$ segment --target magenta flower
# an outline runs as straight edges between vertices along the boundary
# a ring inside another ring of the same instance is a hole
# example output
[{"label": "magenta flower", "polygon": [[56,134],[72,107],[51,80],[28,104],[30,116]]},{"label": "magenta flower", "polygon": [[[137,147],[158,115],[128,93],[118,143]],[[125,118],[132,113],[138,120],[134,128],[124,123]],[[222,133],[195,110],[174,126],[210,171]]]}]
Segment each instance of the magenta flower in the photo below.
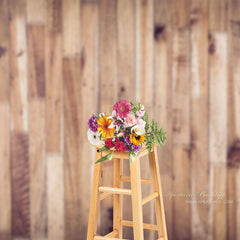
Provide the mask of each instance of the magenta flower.
[{"label": "magenta flower", "polygon": [[131,111],[131,106],[128,101],[124,100],[120,100],[118,103],[117,101],[113,107],[113,110],[115,110],[118,117],[119,116],[121,118],[126,118],[128,113]]}]

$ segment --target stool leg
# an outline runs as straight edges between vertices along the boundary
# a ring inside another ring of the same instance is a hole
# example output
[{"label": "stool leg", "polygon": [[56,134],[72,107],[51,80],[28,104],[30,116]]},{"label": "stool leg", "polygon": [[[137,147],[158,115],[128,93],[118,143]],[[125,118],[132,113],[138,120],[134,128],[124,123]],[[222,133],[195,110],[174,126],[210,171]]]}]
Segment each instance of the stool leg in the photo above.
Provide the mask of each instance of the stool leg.
[{"label": "stool leg", "polygon": [[143,223],[142,204],[142,196],[141,185],[140,166],[140,159],[137,157],[133,163],[130,163],[131,186],[132,192],[132,207],[134,235],[134,240],[143,240]]},{"label": "stool leg", "polygon": [[[113,230],[116,230],[118,233],[117,237],[120,238],[122,238],[122,227],[120,224],[120,222],[122,218],[122,195],[120,194],[114,194],[113,197]],[[114,159],[114,170],[113,183],[113,187],[120,188],[121,186],[120,176],[122,172],[121,159],[117,158],[119,159]]]},{"label": "stool leg", "polygon": [[156,199],[155,197],[155,208],[157,224],[159,226],[158,235],[159,238],[163,237],[165,239],[163,240],[167,240],[167,231],[166,226],[164,209],[162,192],[161,185],[159,169],[157,153],[157,150],[155,146],[154,148],[150,155],[149,156],[149,162],[151,175],[153,182],[153,191],[155,191],[159,193],[159,195]]},{"label": "stool leg", "polygon": [[[90,207],[89,216],[88,227],[87,240],[93,240],[97,230],[98,213],[99,209],[99,189],[101,174],[101,163],[98,163],[94,165],[94,173],[93,177],[92,190]],[[101,157],[101,153],[96,152],[95,161],[97,160]]]}]

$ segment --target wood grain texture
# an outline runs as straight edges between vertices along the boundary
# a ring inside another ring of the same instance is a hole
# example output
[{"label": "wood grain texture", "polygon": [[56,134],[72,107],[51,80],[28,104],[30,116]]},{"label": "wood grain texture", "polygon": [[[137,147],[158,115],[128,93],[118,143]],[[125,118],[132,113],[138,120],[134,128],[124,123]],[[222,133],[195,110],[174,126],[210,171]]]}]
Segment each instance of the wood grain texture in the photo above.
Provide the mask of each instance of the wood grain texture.
[{"label": "wood grain texture", "polygon": [[[173,29],[172,78],[172,121],[173,133],[172,131],[173,147],[173,193],[177,195],[173,199],[173,239],[187,239],[191,238],[191,213],[190,204],[186,201],[191,200],[188,195],[191,193],[190,184],[190,147],[190,97],[188,93],[190,90],[190,73],[189,69],[190,63],[190,31],[189,24],[190,20],[189,15],[189,11],[190,1],[173,1],[173,14],[175,14],[173,20]],[[178,221],[179,217],[183,221]],[[177,9],[181,9],[178,13]]]},{"label": "wood grain texture", "polygon": [[0,101],[8,101],[9,97],[9,81],[8,83],[9,75],[9,71],[8,67],[9,67],[8,63],[9,59],[9,40],[8,11],[8,1],[6,0],[0,2]]},{"label": "wood grain texture", "polygon": [[80,158],[81,144],[80,140],[81,128],[80,120],[81,122],[81,109],[79,104],[81,100],[81,86],[79,77],[81,73],[80,70],[80,59],[64,59],[63,69],[64,83],[64,113],[65,117],[64,126],[64,137],[65,141],[64,150],[64,155],[65,163],[64,161],[65,175],[65,219],[66,239],[78,239],[81,233],[81,229],[79,227],[81,220],[81,198],[82,200],[81,191],[81,163]]},{"label": "wood grain texture", "polygon": [[[237,147],[240,139],[240,70],[240,0],[76,0],[0,0],[0,164],[0,239],[44,240],[61,239],[86,239],[90,198],[89,184],[93,180],[94,150],[87,141],[87,120],[92,113],[111,112],[112,106],[117,100],[141,101],[150,115],[151,120],[153,116],[167,132],[167,142],[158,152],[169,239],[207,239],[220,238],[239,239],[240,208],[238,203],[239,193],[239,160]],[[111,198],[106,198],[101,205],[99,234],[112,232],[112,212],[113,206]],[[226,202],[221,207],[213,202],[204,203],[191,201],[191,196],[196,195],[197,200],[206,200],[206,194],[214,194],[216,190],[225,194]],[[104,164],[104,185],[112,187],[113,167],[110,161]],[[151,203],[143,206],[143,217],[145,222],[154,223],[154,209]],[[132,219],[131,205],[127,203],[130,197],[124,197],[123,215],[128,220]],[[142,158],[141,173],[143,177],[148,178],[150,173],[147,158]],[[45,169],[48,159],[45,154],[54,159],[56,169],[48,169],[49,178]],[[131,228],[123,226],[123,239],[133,239],[133,233]],[[150,185],[142,183],[143,198],[152,193]],[[146,230],[144,234],[145,240],[157,239],[156,233]],[[129,164],[125,159],[123,169],[124,175],[129,175]],[[56,184],[60,184],[60,192],[50,191]],[[129,182],[123,184],[130,187]],[[232,199],[232,204],[228,203]]]},{"label": "wood grain texture", "polygon": [[[87,143],[86,139],[87,133],[87,129],[86,124],[90,115],[94,112],[99,112],[98,106],[99,102],[98,97],[98,52],[99,48],[98,43],[98,6],[94,3],[90,3],[86,2],[81,5],[81,21],[81,33],[80,31],[81,39],[81,48],[80,63],[78,67],[80,70],[80,75],[76,77],[80,83],[80,90],[79,94],[81,95],[80,103],[76,103],[81,105],[81,114],[80,119],[81,127],[80,136],[80,147],[81,145],[80,158],[81,165],[80,174],[80,180],[82,184],[88,179],[92,179],[94,161],[93,161],[95,153],[94,148]],[[80,231],[81,231],[81,235],[86,236],[86,231],[87,229],[90,199],[90,195],[91,191],[87,188],[81,185],[80,189],[81,193],[81,223],[82,227]]]},{"label": "wood grain texture", "polygon": [[225,11],[227,7],[227,0],[212,0],[210,1],[209,2],[209,29],[212,30],[222,31],[226,30],[227,18],[226,12]]},{"label": "wood grain texture", "polygon": [[144,102],[146,110],[149,112],[149,116],[152,117],[153,115],[152,105],[153,103],[153,94],[150,93],[150,89],[153,89],[153,46],[153,19],[154,21],[153,12],[153,0],[148,1],[144,0],[145,1],[136,1],[136,16],[137,20],[136,25],[136,71],[137,93],[137,98]]},{"label": "wood grain texture", "polygon": [[12,194],[12,233],[13,237],[30,237],[30,190],[29,181],[30,177],[29,168],[29,152],[28,154],[29,146],[29,139],[27,134],[23,132],[16,132],[16,131],[11,134],[11,172]]},{"label": "wood grain texture", "polygon": [[240,5],[239,1],[229,1],[229,17],[228,22],[229,26],[228,28],[228,32],[229,58],[232,61],[229,61],[229,80],[228,84],[232,84],[231,88],[229,88],[231,92],[229,92],[229,98],[231,97],[234,99],[228,105],[230,109],[233,109],[233,111],[228,111],[230,118],[232,115],[232,120],[233,121],[229,122],[228,128],[232,129],[232,135],[234,140],[240,138],[240,128],[239,124],[240,118],[240,96],[239,92],[240,86],[240,81],[238,75],[239,75],[240,57],[240,26],[239,28],[240,16],[239,12],[240,10]]},{"label": "wood grain texture", "polygon": [[45,46],[44,25],[29,25],[27,29],[28,39],[28,85],[29,83],[28,90],[28,99],[37,98],[41,98],[45,97],[45,67],[44,63],[45,51]]},{"label": "wood grain texture", "polygon": [[160,126],[164,126],[164,128],[167,132],[167,141],[163,148],[158,148],[159,163],[162,183],[162,188],[164,199],[164,206],[166,214],[167,229],[168,233],[168,238],[172,240],[172,225],[173,221],[172,210],[173,199],[169,195],[172,190],[173,179],[172,146],[172,99],[172,80],[171,76],[172,46],[172,37],[171,33],[172,29],[171,14],[171,1],[162,1],[156,0],[154,3],[154,74],[154,100],[155,104],[154,111],[155,109],[154,116]]},{"label": "wood grain texture", "polygon": [[60,35],[50,35],[45,38],[46,42],[46,69],[46,129],[46,152],[61,152],[62,150],[62,118],[62,71],[61,73],[62,65],[62,40]]},{"label": "wood grain texture", "polygon": [[[99,2],[99,68],[99,112],[106,112],[107,114],[111,113],[112,109],[112,105],[111,103],[117,101],[117,1],[112,1],[104,0]],[[100,203],[101,208],[100,219],[100,235],[104,235],[112,231],[112,227],[113,223],[112,216],[113,203],[111,198],[108,198]],[[103,184],[104,186],[108,186],[112,183],[113,175],[113,164],[109,161],[102,168],[104,173]]]},{"label": "wood grain texture", "polygon": [[210,50],[209,61],[210,61],[209,74],[210,99],[209,112],[210,130],[209,128],[210,139],[210,162],[226,162],[227,140],[227,114],[226,116],[227,108],[227,45],[227,37],[226,33],[220,32],[214,33],[216,34],[211,34],[211,38],[209,44],[209,49],[213,48],[214,50],[213,52]]},{"label": "wood grain texture", "polygon": [[[240,171],[238,168],[236,176],[236,181],[238,185],[236,188],[237,189],[236,193],[237,191],[237,198],[238,200],[240,196],[239,187],[240,175]],[[236,219],[237,226],[239,226],[240,223],[240,219],[239,221],[240,215],[240,209],[239,204],[237,204],[237,208],[236,215],[237,221]],[[239,239],[240,237],[240,232],[239,227],[237,229],[237,234],[236,239]],[[236,203],[239,203],[239,199],[238,202]]]},{"label": "wood grain texture", "polygon": [[46,167],[45,142],[43,141],[45,133],[45,102],[42,100],[33,100],[29,102],[29,155],[30,177],[30,205],[31,239],[41,239],[47,238],[47,185],[46,178],[47,180]]},{"label": "wood grain texture", "polygon": [[46,0],[46,16],[45,20],[47,33],[54,34],[60,34],[62,31],[62,9],[62,0]]},{"label": "wood grain texture", "polygon": [[31,24],[44,24],[46,15],[46,0],[27,0],[27,22]]},{"label": "wood grain texture", "polygon": [[10,157],[10,122],[9,105],[5,103],[0,103],[0,117],[1,115],[0,122],[0,146],[1,144],[0,153],[0,163],[1,167],[0,170],[0,210],[1,214],[0,223],[0,239],[6,239],[10,238],[11,234],[11,180]]},{"label": "wood grain texture", "polygon": [[191,4],[191,83],[191,172],[192,176],[191,183],[191,191],[200,203],[194,203],[191,208],[192,228],[192,239],[207,239],[210,235],[210,230],[209,225],[206,219],[209,219],[209,204],[202,204],[201,201],[202,200],[201,193],[208,193],[209,189],[209,180],[208,176],[209,170],[209,157],[207,153],[208,151],[208,83],[208,36],[207,32],[208,28],[208,8],[207,1],[197,1],[193,0]]},{"label": "wood grain texture", "polygon": [[213,203],[213,234],[212,238],[215,239],[226,239],[227,228],[225,227],[227,226],[226,221],[226,202],[225,204],[226,198],[226,168],[224,165],[220,165],[216,166],[212,165],[211,168],[212,173],[213,189],[212,195],[213,197],[211,199]]},{"label": "wood grain texture", "polygon": [[80,23],[81,25],[80,16],[80,0],[63,0],[63,55],[66,56],[73,56],[80,55]]},{"label": "wood grain texture", "polygon": [[135,100],[135,91],[136,86],[135,73],[136,69],[135,68],[135,56],[136,52],[135,41],[135,30],[136,26],[135,13],[135,6],[134,1],[122,0],[124,1],[118,1],[117,10],[117,22],[118,30],[117,34],[118,38],[118,47],[117,45],[118,53],[117,59],[118,67],[118,98],[120,99]]},{"label": "wood grain texture", "polygon": [[26,10],[26,2],[23,0],[18,1],[12,0],[9,3],[10,11],[9,34],[10,41],[9,42],[10,51],[9,60],[10,81],[11,101],[11,113],[12,117],[11,126],[12,130],[28,132],[28,115],[27,92],[27,49],[26,26],[26,22],[25,18]]},{"label": "wood grain texture", "polygon": [[64,230],[65,232],[64,225],[64,164],[62,156],[58,155],[49,154],[47,157],[47,182],[48,186],[47,191],[48,200],[47,204],[48,208],[48,239],[54,239],[65,240]]}]

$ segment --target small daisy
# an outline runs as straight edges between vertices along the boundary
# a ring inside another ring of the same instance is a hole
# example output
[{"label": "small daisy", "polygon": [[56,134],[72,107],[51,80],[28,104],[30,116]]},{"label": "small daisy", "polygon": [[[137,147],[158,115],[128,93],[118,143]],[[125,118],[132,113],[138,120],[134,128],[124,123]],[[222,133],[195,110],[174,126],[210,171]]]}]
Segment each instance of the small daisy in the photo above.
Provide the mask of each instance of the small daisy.
[{"label": "small daisy", "polygon": [[89,128],[87,134],[89,142],[93,145],[101,145],[103,143],[100,139],[100,135],[99,132],[92,132]]}]

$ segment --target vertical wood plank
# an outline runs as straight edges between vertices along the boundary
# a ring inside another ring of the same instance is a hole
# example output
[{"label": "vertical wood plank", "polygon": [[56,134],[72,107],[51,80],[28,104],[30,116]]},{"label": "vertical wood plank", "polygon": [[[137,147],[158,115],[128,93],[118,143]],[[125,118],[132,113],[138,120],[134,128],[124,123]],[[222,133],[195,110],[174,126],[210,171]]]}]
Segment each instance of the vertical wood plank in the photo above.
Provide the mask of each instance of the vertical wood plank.
[{"label": "vertical wood plank", "polygon": [[65,171],[65,224],[66,238],[70,240],[74,239],[78,239],[81,233],[81,228],[79,227],[81,223],[81,211],[82,187],[83,181],[81,184],[81,161],[80,156],[81,144],[80,140],[81,124],[80,125],[81,117],[81,105],[79,104],[81,101],[81,86],[79,77],[81,73],[80,70],[80,63],[79,59],[64,59],[63,69],[64,83],[64,137],[65,141],[64,148],[64,157],[65,161],[64,165]]},{"label": "vertical wood plank", "polygon": [[212,200],[213,204],[213,239],[218,239],[222,240],[226,239],[226,209],[226,202],[225,204],[226,196],[226,169],[225,165],[221,164],[222,165],[213,165],[211,166],[213,187],[213,196]]},{"label": "vertical wood plank", "polygon": [[239,145],[238,147],[240,137],[239,124],[238,124],[240,119],[239,116],[240,112],[239,97],[240,81],[239,81],[240,51],[240,30],[239,25],[240,17],[239,13],[240,9],[240,1],[228,0],[228,17],[227,21],[228,41],[228,105],[228,123],[227,127],[228,137],[228,158],[227,181],[227,199],[232,201],[232,203],[227,205],[227,239],[239,239],[238,227],[239,221],[238,194],[239,182],[237,178],[239,170],[238,171],[239,166],[238,161],[239,149]]},{"label": "vertical wood plank", "polygon": [[47,0],[46,32],[46,36],[45,40],[46,44],[45,53],[46,84],[46,151],[58,153],[62,151],[62,111],[62,38],[61,34],[62,28],[62,5],[61,0]]},{"label": "vertical wood plank", "polygon": [[110,112],[112,108],[112,104],[116,101],[117,91],[117,62],[116,64],[117,56],[117,17],[116,13],[117,9],[117,1],[110,1],[104,0],[99,2],[99,59],[100,95],[100,110],[106,112]]},{"label": "vertical wood plank", "polygon": [[[220,0],[218,1],[214,1],[209,4],[209,48],[208,46],[209,54],[209,93],[209,160],[211,164],[211,173],[212,173],[210,185],[210,193],[215,194],[220,189],[224,195],[226,194],[226,189],[220,186],[222,183],[227,184],[225,171],[227,158],[227,113],[228,109],[227,104],[227,86],[228,88],[227,81],[228,77],[227,72],[228,61],[227,48],[227,42],[226,21],[227,17],[226,10],[226,0]],[[212,222],[212,238],[226,239],[226,205],[219,207],[219,205],[213,202],[211,206]],[[221,179],[217,174],[222,174]],[[222,216],[219,220],[218,215]],[[218,164],[218,166],[214,165]]]},{"label": "vertical wood plank", "polygon": [[136,1],[136,16],[137,20],[136,24],[136,49],[137,53],[136,60],[136,64],[137,70],[136,68],[137,90],[137,99],[140,99],[144,104],[151,118],[153,115],[152,107],[153,103],[153,96],[152,92],[154,80],[153,75],[153,19],[154,21],[153,14],[153,0],[148,1],[146,0]]},{"label": "vertical wood plank", "polygon": [[44,24],[46,15],[46,1],[44,0],[27,0],[27,22],[31,24]]},{"label": "vertical wood plank", "polygon": [[26,4],[25,0],[16,1],[16,0],[9,1],[10,19],[9,25],[10,29],[9,36],[10,39],[9,44],[10,50],[9,67],[10,75],[11,107],[11,116],[12,114],[11,128],[14,130],[27,132],[28,128],[28,116],[27,93],[27,50],[26,27],[26,22],[25,18],[26,10]]},{"label": "vertical wood plank", "polygon": [[[100,92],[99,101],[99,108],[100,112],[111,113],[112,109],[112,104],[116,101],[117,97],[117,13],[117,1],[110,1],[104,0],[99,2],[99,65],[99,94]],[[112,203],[112,199],[108,198],[101,202],[100,227],[100,234],[104,235],[112,231],[112,211],[113,207]],[[102,165],[103,173],[103,185],[105,186],[112,182],[113,175],[112,172],[112,161],[108,161]]]},{"label": "vertical wood plank", "polygon": [[[135,1],[122,0],[117,2],[117,35],[118,39],[117,44],[118,57],[117,55],[118,69],[118,99],[126,99],[135,103],[136,99],[136,65],[136,49],[135,44],[136,24]],[[132,219],[132,206],[128,203],[131,199],[128,197],[123,197],[123,219]],[[132,228],[123,228],[123,232],[124,238],[132,238]],[[123,174],[128,176],[129,166],[129,162],[126,160],[122,160],[126,164],[123,164]]]},{"label": "vertical wood plank", "polygon": [[63,51],[63,55],[66,56],[73,56],[80,55],[80,0],[63,0]]},{"label": "vertical wood plank", "polygon": [[172,207],[173,199],[169,195],[172,191],[173,178],[172,151],[172,110],[172,99],[172,80],[171,71],[172,37],[171,7],[172,9],[171,1],[163,1],[155,0],[154,7],[154,77],[155,117],[161,127],[162,125],[167,132],[167,141],[163,148],[158,149],[159,163],[161,175],[166,221],[168,235],[168,239],[172,240]]},{"label": "vertical wood plank", "polygon": [[126,99],[130,101],[135,101],[136,97],[135,95],[136,91],[135,68],[135,56],[136,52],[135,45],[135,31],[136,27],[135,14],[135,4],[133,0],[124,0],[118,1],[117,8],[117,18],[118,26],[117,24],[118,30],[117,35],[118,39],[117,43],[118,43],[117,47],[118,51],[117,61],[118,65],[117,64],[118,70],[118,99]]},{"label": "vertical wood plank", "polygon": [[191,87],[190,91],[191,99],[191,165],[191,171],[192,175],[191,180],[191,189],[192,195],[196,197],[197,202],[193,204],[191,209],[192,211],[191,215],[192,219],[192,239],[206,239],[210,236],[209,231],[209,223],[205,220],[209,218],[209,203],[201,204],[202,197],[200,197],[202,193],[207,194],[209,191],[209,177],[208,179],[209,168],[208,159],[209,161],[208,148],[208,66],[208,54],[207,50],[208,46],[208,5],[206,1],[191,0],[191,20],[190,18],[191,25]]},{"label": "vertical wood plank", "polygon": [[47,204],[48,208],[48,239],[54,239],[63,240],[65,239],[64,232],[64,170],[64,164],[62,156],[58,155],[50,155],[50,153],[47,157],[47,187],[48,185],[47,192],[48,200]]},{"label": "vertical wood plank", "polygon": [[[240,83],[239,76],[240,72],[239,68],[240,64],[240,30],[239,26],[240,16],[239,12],[240,10],[240,5],[239,1],[233,1],[228,1],[229,8],[228,31],[229,58],[229,79],[228,83],[229,89],[229,96],[230,100],[228,106],[229,117],[232,117],[232,121],[229,122],[228,126],[231,130],[232,136],[231,140],[240,139],[240,128],[239,124],[240,120]],[[230,135],[227,136],[231,137]],[[229,142],[232,143],[234,142]]]},{"label": "vertical wood plank", "polygon": [[[154,102],[154,96],[153,92],[154,86],[154,77],[153,73],[154,65],[153,66],[154,60],[154,48],[153,33],[154,13],[153,9],[154,5],[154,0],[146,1],[148,0],[144,0],[140,1],[135,1],[136,11],[136,97],[145,107],[145,109],[148,113],[150,120],[154,114],[154,110],[153,106]],[[143,218],[144,222],[152,222],[154,218],[153,217],[153,203],[144,206],[144,211]],[[141,162],[141,172],[142,176],[146,178],[150,176],[150,172],[147,157],[144,157]],[[147,186],[143,184],[142,191],[144,196],[151,194],[151,189]],[[144,238],[153,238],[153,232],[149,231],[144,231]],[[150,212],[152,214],[146,214]]]},{"label": "vertical wood plank", "polygon": [[28,94],[28,99],[39,98],[43,98],[45,95],[45,75],[44,56],[45,52],[44,51],[44,26],[42,25],[29,25],[27,29],[28,39]]},{"label": "vertical wood plank", "polygon": [[213,162],[223,163],[226,162],[227,132],[227,68],[227,38],[226,33],[218,32],[211,34],[209,45],[209,70],[210,92],[210,103],[209,107],[210,129],[210,161]]},{"label": "vertical wood plank", "polygon": [[[172,101],[173,113],[172,117],[173,123],[173,131],[172,135],[173,141],[173,174],[174,178],[173,185],[173,193],[177,195],[173,199],[173,239],[189,239],[191,236],[191,219],[190,204],[186,201],[191,199],[187,197],[190,192],[190,152],[189,154],[190,146],[190,33],[189,29],[190,9],[190,3],[188,0],[180,1],[173,0],[173,32],[172,77]],[[178,220],[180,216],[181,221]]]},{"label": "vertical wood plank", "polygon": [[13,237],[30,237],[30,199],[29,182],[30,178],[29,173],[29,156],[28,152],[29,146],[28,134],[21,132],[16,132],[16,131],[11,134],[11,169],[12,191],[12,233]]},{"label": "vertical wood plank", "polygon": [[209,29],[211,30],[215,30],[222,31],[226,30],[227,22],[227,16],[225,11],[227,7],[227,0],[213,0],[209,1]]},{"label": "vertical wood plank", "polygon": [[[240,170],[239,167],[236,173],[236,179],[237,185],[236,190],[237,198],[235,199],[238,199],[237,205],[236,218],[236,225],[239,226],[240,222],[240,210],[239,203],[240,193],[239,189],[240,175]],[[237,227],[236,238],[237,239],[239,239],[240,237],[240,231],[239,227]]]},{"label": "vertical wood plank", "polygon": [[[80,151],[81,173],[80,172],[81,180],[81,184],[87,181],[91,182],[92,180],[93,168],[94,164],[95,150],[89,143],[86,139],[88,127],[87,124],[88,119],[93,113],[97,113],[99,111],[98,106],[99,102],[98,100],[99,98],[98,67],[98,6],[96,2],[86,2],[81,2],[81,21],[80,19],[81,27],[81,51],[80,62],[79,66],[81,72],[79,77],[81,86],[80,87],[80,91],[81,97],[80,101],[81,109],[80,124],[81,122],[80,141]],[[81,186],[81,224],[82,226],[81,231],[81,235],[86,238],[88,219],[90,199],[90,194],[89,187],[83,184]]]},{"label": "vertical wood plank", "polygon": [[6,103],[9,99],[9,73],[8,69],[9,65],[8,63],[9,59],[9,40],[8,11],[8,1],[6,0],[0,2],[0,101],[6,101]]},{"label": "vertical wood plank", "polygon": [[46,168],[45,145],[44,139],[45,135],[45,102],[42,100],[33,100],[29,102],[29,154],[30,176],[30,211],[31,239],[42,239],[47,238],[47,201]]},{"label": "vertical wood plank", "polygon": [[227,206],[227,239],[237,239],[237,190],[236,192],[237,186],[237,178],[236,180],[237,172],[237,168],[236,170],[234,165],[233,167],[228,167],[227,176],[227,200],[231,201]]},{"label": "vertical wood plank", "polygon": [[1,128],[0,135],[0,166],[1,164],[0,173],[0,210],[1,214],[0,221],[0,239],[6,240],[10,239],[11,233],[11,188],[10,155],[10,124],[9,105],[4,103],[0,103],[0,130]]}]

